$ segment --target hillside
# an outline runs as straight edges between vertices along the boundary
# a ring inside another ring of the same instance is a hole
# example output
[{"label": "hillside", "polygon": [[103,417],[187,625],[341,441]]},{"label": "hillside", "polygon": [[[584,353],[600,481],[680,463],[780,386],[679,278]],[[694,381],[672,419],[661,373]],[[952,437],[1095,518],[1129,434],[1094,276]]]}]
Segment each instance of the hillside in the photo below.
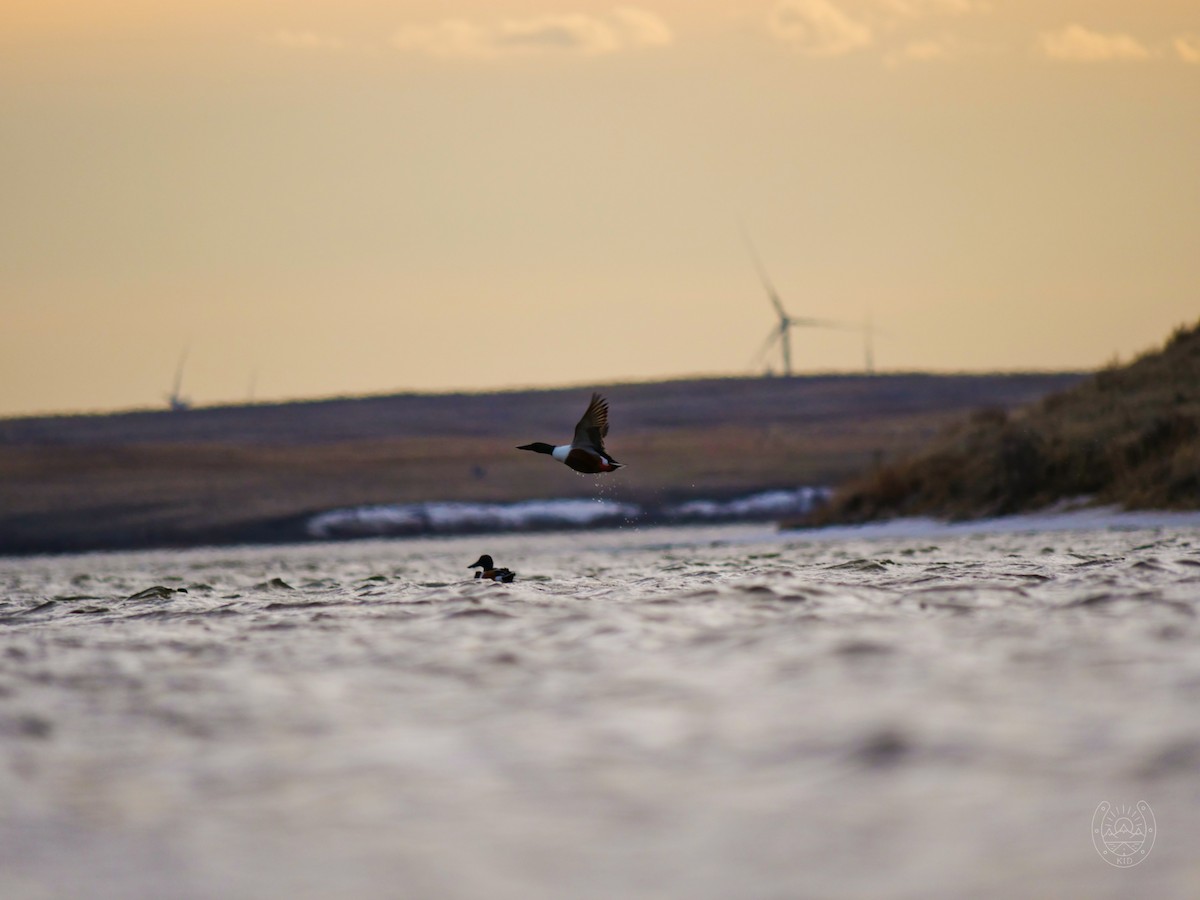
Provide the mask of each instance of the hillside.
[{"label": "hillside", "polygon": [[949,422],[982,405],[1007,410],[1079,381],[1076,374],[906,375],[695,380],[603,386],[612,408],[609,448],[627,467],[601,484],[513,448],[522,442],[566,439],[587,401],[590,388],[437,395],[408,394],[299,403],[105,415],[0,420],[0,553],[298,539],[306,517],[325,510],[363,504],[445,501],[492,502],[594,496],[652,504],[696,498],[725,498],[770,488],[837,483],[897,453],[915,450]]},{"label": "hillside", "polygon": [[919,514],[947,518],[975,518],[1030,510],[1087,497],[1091,502],[1135,508],[1200,509],[1200,325],[1178,330],[1161,350],[1148,353],[1125,367],[1110,367],[1068,389],[1012,412],[997,408],[980,411],[950,427],[915,455],[887,464],[844,486],[810,524],[850,523]]}]

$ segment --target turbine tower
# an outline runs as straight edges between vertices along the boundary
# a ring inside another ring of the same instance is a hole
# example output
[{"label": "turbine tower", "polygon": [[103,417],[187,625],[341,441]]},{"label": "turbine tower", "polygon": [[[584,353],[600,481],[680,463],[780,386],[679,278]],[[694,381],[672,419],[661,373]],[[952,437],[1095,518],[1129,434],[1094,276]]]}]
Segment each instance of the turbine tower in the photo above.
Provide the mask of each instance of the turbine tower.
[{"label": "turbine tower", "polygon": [[865,371],[866,375],[873,375],[875,372],[874,349],[874,329],[872,316],[868,311],[863,328],[864,343]]},{"label": "turbine tower", "polygon": [[177,368],[172,390],[167,399],[170,410],[174,412],[187,411],[191,406],[190,400],[181,396],[182,379],[189,348],[185,347],[181,355]]}]

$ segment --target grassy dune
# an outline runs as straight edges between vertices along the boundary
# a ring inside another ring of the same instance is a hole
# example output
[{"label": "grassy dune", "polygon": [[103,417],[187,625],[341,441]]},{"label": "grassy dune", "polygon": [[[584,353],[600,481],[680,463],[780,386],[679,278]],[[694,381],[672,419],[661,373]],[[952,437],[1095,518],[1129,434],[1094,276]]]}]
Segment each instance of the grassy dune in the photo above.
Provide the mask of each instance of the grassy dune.
[{"label": "grassy dune", "polygon": [[613,411],[609,449],[627,467],[602,481],[577,475],[552,461],[513,449],[530,440],[565,441],[586,403],[591,388],[456,395],[406,395],[170,412],[0,420],[0,553],[296,539],[306,516],[329,509],[362,504],[431,501],[489,501],[598,496],[652,505],[699,497],[722,498],[771,488],[834,483],[864,471],[890,455],[919,448],[947,423],[981,404],[1010,409],[1079,380],[1078,374],[910,375],[695,380],[604,387]]},{"label": "grassy dune", "polygon": [[915,455],[877,468],[844,486],[810,524],[849,523],[911,515],[972,518],[1027,511],[1080,497],[1131,508],[1200,509],[1200,324],[1178,330],[1163,347],[1123,367],[1111,366],[1075,386],[1012,412],[997,408],[978,411],[950,427]]}]

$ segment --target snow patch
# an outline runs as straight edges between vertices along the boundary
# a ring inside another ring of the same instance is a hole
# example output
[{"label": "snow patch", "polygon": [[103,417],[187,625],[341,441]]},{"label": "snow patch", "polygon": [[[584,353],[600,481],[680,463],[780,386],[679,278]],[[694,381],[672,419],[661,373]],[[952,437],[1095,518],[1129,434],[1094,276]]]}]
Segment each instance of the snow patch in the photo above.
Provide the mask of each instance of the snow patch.
[{"label": "snow patch", "polygon": [[579,527],[613,523],[642,515],[642,509],[635,505],[603,500],[562,499],[529,501],[507,504],[487,504],[444,502],[368,506],[334,510],[314,516],[305,527],[311,537],[324,538],[377,535],[432,534],[477,531],[501,531],[556,527]]},{"label": "snow patch", "polygon": [[570,499],[536,500],[512,503],[429,502],[425,503],[376,505],[332,510],[311,517],[305,526],[310,537],[325,538],[494,532],[594,527],[627,523],[648,524],[680,524],[741,521],[763,521],[806,514],[829,497],[828,488],[802,487],[790,490],[773,490],[730,500],[694,500],[662,507],[649,507],[603,499]]},{"label": "snow patch", "polygon": [[745,519],[803,515],[827,500],[831,492],[828,488],[803,487],[793,490],[776,490],[764,492],[728,501],[693,500],[665,509],[666,518],[676,521],[698,521],[720,519]]}]

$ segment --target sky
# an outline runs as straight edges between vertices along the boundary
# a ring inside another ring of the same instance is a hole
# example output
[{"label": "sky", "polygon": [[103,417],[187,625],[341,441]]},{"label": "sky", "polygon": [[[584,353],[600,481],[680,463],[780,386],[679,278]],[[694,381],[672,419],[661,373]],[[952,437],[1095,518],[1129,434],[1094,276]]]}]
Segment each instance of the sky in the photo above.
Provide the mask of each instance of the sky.
[{"label": "sky", "polygon": [[[964,371],[1092,368],[1134,356],[1200,316],[1200,10],[1195,0],[412,0],[5,0],[0,22],[0,416],[162,407],[185,353],[182,393],[198,405],[409,391],[576,385],[780,369],[779,349],[755,356],[777,322],[744,237],[749,235],[789,314],[876,327],[873,349],[879,371]],[[854,329],[793,329],[796,372],[863,371],[866,343]]]}]

